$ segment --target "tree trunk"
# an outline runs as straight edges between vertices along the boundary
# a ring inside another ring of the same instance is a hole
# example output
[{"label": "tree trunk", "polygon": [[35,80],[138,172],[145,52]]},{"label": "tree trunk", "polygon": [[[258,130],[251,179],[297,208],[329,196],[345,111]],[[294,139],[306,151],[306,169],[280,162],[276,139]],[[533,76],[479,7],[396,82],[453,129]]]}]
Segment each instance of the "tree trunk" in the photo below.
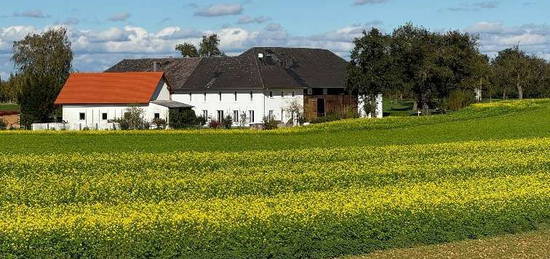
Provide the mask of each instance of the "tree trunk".
[{"label": "tree trunk", "polygon": [[483,78],[480,78],[480,84],[475,90],[475,96],[476,102],[481,102],[482,100],[482,92]]},{"label": "tree trunk", "polygon": [[502,96],[503,100],[505,100],[507,99],[506,91],[506,88],[504,88],[503,91],[503,98]]},{"label": "tree trunk", "polygon": [[516,85],[518,93],[518,99],[523,99],[523,91],[522,87],[520,83],[520,76],[518,72],[517,78]]}]

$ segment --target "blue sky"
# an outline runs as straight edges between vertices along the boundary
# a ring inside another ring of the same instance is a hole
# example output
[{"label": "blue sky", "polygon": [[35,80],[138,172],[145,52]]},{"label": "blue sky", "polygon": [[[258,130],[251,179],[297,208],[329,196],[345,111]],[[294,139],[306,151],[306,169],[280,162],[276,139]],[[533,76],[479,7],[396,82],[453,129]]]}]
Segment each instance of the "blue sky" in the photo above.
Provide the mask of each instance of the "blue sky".
[{"label": "blue sky", "polygon": [[75,55],[74,68],[79,71],[100,71],[125,58],[178,56],[173,47],[180,42],[198,42],[202,34],[218,33],[222,40],[222,49],[230,55],[237,54],[252,46],[278,46],[327,48],[344,57],[348,56],[353,38],[359,36],[362,30],[375,26],[387,32],[408,21],[437,31],[453,29],[479,34],[481,50],[493,56],[499,50],[519,43],[522,48],[532,54],[550,59],[550,22],[547,12],[550,8],[550,1],[534,0],[482,0],[478,1],[454,0],[287,0],[199,1],[187,0],[97,0],[93,1],[43,0],[4,1],[0,10],[0,74],[3,78],[14,69],[9,60],[12,42],[20,39],[29,33],[38,33],[54,26],[63,26],[69,29]]}]

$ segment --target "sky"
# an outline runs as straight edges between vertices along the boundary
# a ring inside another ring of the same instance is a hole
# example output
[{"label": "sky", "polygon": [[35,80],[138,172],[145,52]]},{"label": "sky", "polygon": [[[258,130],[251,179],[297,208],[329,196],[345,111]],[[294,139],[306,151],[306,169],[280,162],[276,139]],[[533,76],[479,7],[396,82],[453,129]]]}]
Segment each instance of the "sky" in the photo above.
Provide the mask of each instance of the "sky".
[{"label": "sky", "polygon": [[458,30],[479,35],[481,51],[493,57],[500,50],[517,45],[528,53],[550,60],[550,1],[546,0],[330,0],[207,0],[203,1],[191,0],[20,0],[16,1],[3,1],[0,11],[0,75],[4,80],[15,68],[10,60],[13,42],[22,39],[30,33],[40,33],[49,29],[62,26],[67,28],[75,55],[73,65],[75,71],[86,72],[102,71],[125,58],[162,57],[178,57],[174,49],[176,44],[185,42],[198,43],[204,34],[217,33],[221,39],[221,49],[229,55],[236,55],[253,46],[311,47],[329,49],[344,58],[348,58],[354,38],[361,36],[362,31],[376,27],[389,34],[397,27],[408,22],[436,31]]}]

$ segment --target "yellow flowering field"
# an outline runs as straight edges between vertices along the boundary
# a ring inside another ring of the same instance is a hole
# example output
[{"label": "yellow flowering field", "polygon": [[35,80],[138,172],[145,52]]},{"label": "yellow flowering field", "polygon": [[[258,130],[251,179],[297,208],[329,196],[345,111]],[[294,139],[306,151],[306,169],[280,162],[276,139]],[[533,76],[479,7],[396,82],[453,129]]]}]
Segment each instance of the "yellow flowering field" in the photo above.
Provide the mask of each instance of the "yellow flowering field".
[{"label": "yellow flowering field", "polygon": [[[48,140],[39,151],[23,145],[0,151],[0,257],[174,257],[197,258],[271,258],[306,257],[321,258],[364,253],[382,249],[439,243],[534,230],[550,223],[550,106],[548,100],[476,105],[456,114],[416,119],[353,120],[271,132],[219,131],[212,133],[186,131],[176,132],[0,133],[2,144],[18,138],[26,145]],[[403,138],[410,132],[430,135],[410,143],[396,144],[391,138],[385,142],[361,143],[373,136]],[[465,128],[464,123],[493,131],[473,136],[457,133]],[[118,139],[141,141],[144,134],[152,144],[137,148]],[[87,141],[110,140],[112,149],[94,148]],[[155,146],[156,141],[174,138],[180,146]],[[194,148],[195,142],[204,142],[208,149]],[[541,131],[525,131],[536,124]],[[533,120],[531,124],[522,126],[529,117]],[[222,136],[231,140],[217,142]],[[357,139],[347,142],[343,136]]]}]

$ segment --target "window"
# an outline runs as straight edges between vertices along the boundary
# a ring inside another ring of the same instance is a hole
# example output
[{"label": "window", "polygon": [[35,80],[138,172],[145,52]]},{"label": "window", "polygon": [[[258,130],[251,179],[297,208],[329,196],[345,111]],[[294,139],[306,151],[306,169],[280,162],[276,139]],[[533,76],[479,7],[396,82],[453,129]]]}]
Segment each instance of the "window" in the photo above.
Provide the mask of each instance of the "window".
[{"label": "window", "polygon": [[203,110],[202,113],[203,118],[208,119],[208,111],[207,110]]},{"label": "window", "polygon": [[160,119],[160,113],[154,113],[154,119]]},{"label": "window", "polygon": [[222,93],[221,92],[217,93],[219,94],[219,101],[222,101]]},{"label": "window", "polygon": [[269,110],[268,117],[269,119],[273,119],[274,117],[274,111],[273,110]]},{"label": "window", "polygon": [[269,93],[269,97],[272,98],[273,97],[273,93],[271,90]]},{"label": "window", "polygon": [[205,91],[204,96],[204,100],[206,103],[207,98],[207,94]]},{"label": "window", "polygon": [[249,113],[249,119],[251,123],[254,123],[255,121],[254,114],[254,110],[250,110]]},{"label": "window", "polygon": [[292,97],[295,97],[295,92],[293,90],[292,95]]},{"label": "window", "polygon": [[192,99],[192,93],[189,93],[189,100],[191,103]]},{"label": "window", "polygon": [[234,110],[233,113],[233,121],[236,122],[234,123],[239,122],[239,112],[238,110]]},{"label": "window", "polygon": [[217,113],[217,118],[218,122],[222,122],[224,118],[224,111],[222,110],[218,110]]},{"label": "window", "polygon": [[85,113],[79,113],[79,119],[81,120],[85,120],[86,118]]},{"label": "window", "polygon": [[236,102],[238,97],[236,90],[234,93],[234,98]]},{"label": "window", "polygon": [[284,91],[281,91],[281,97],[284,97]]},{"label": "window", "polygon": [[253,98],[253,93],[251,90],[250,95],[250,99],[252,102]]},{"label": "window", "polygon": [[102,120],[107,120],[108,118],[108,114],[106,113],[102,113]]}]

